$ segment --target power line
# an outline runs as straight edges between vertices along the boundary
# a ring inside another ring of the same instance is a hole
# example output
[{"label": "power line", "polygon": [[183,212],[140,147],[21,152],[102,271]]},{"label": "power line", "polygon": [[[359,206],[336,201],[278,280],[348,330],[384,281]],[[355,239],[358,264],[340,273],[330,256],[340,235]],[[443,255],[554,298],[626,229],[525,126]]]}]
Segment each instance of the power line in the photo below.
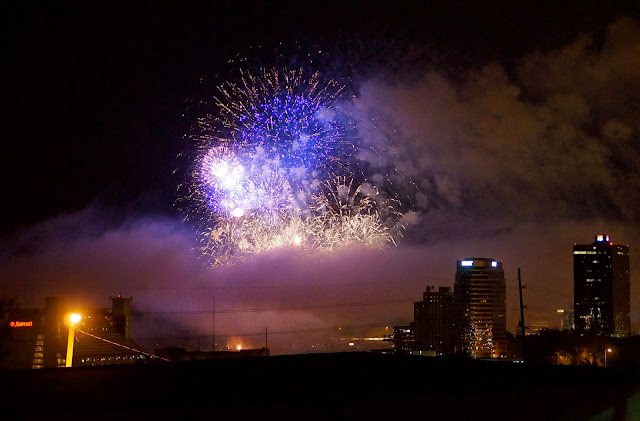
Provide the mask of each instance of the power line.
[{"label": "power line", "polygon": [[[275,331],[269,330],[269,335],[299,334],[308,333],[314,333],[332,331],[349,330],[372,327],[386,327],[399,324],[408,324],[408,322],[402,321],[397,321],[395,322],[380,322],[356,325],[345,325],[313,328],[286,330],[277,330]],[[209,337],[209,335],[185,335],[181,336],[158,336],[136,337],[136,340],[176,339],[193,339]],[[264,331],[257,331],[255,332],[233,333],[219,333],[215,335],[218,337],[239,337],[260,336],[264,336]]]},{"label": "power line", "polygon": [[573,295],[560,292],[559,291],[551,290],[534,286],[529,286],[528,284],[527,288],[532,290],[536,292],[540,292],[545,293],[551,295],[566,297],[573,298]]},{"label": "power line", "polygon": [[[73,290],[82,289],[101,290],[114,291],[112,290],[141,291],[209,291],[213,292],[221,290],[238,289],[268,289],[291,288],[308,288],[345,287],[369,285],[389,285],[389,282],[383,281],[370,281],[368,282],[334,283],[316,284],[311,283],[303,284],[258,285],[233,285],[211,286],[166,287],[164,286],[137,286],[125,285],[104,287],[94,286],[87,287],[86,285],[75,287],[66,287],[66,289]],[[41,285],[57,286],[57,282],[49,282]]]},{"label": "power line", "polygon": [[80,329],[76,328],[77,331],[94,338],[122,348],[146,355],[152,358],[155,358],[163,360],[168,362],[172,362],[170,360],[150,354],[141,350],[135,349],[131,347],[126,346],[113,341],[108,340],[104,338],[100,337],[84,331]]},{"label": "power line", "polygon": [[339,308],[352,307],[387,304],[412,303],[416,301],[415,298],[402,298],[402,299],[346,303],[319,305],[292,306],[284,307],[274,307],[247,309],[234,309],[212,310],[195,310],[173,311],[141,312],[133,314],[133,316],[147,316],[164,315],[187,314],[191,314],[195,315],[200,314],[224,314],[233,313],[256,312],[285,311],[320,309]]}]

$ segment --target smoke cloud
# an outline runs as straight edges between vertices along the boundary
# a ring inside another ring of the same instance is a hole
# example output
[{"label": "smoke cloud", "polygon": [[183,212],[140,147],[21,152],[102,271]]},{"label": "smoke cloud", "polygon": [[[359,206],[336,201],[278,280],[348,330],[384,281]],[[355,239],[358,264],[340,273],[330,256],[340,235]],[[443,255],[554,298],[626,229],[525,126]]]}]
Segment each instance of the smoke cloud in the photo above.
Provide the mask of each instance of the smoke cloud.
[{"label": "smoke cloud", "polygon": [[555,51],[533,52],[508,69],[493,61],[451,77],[435,68],[425,69],[420,78],[374,77],[362,81],[352,107],[360,136],[373,153],[361,155],[377,168],[398,167],[397,187],[404,190],[412,202],[405,215],[406,237],[399,246],[384,250],[353,246],[326,254],[309,255],[293,250],[275,250],[230,267],[207,268],[200,259],[192,228],[175,217],[150,214],[112,221],[110,210],[96,204],[76,212],[59,215],[28,228],[4,242],[6,250],[0,258],[0,293],[16,296],[25,307],[41,307],[46,296],[65,296],[76,305],[109,308],[109,295],[133,296],[133,336],[148,350],[164,345],[208,348],[214,335],[220,350],[226,346],[261,347],[267,340],[274,353],[310,352],[341,344],[340,338],[389,334],[385,327],[413,321],[413,301],[420,301],[426,285],[453,286],[456,260],[467,257],[488,257],[503,260],[508,283],[508,328],[514,330],[518,319],[517,269],[522,268],[527,318],[557,324],[555,309],[568,307],[573,300],[571,244],[592,242],[594,233],[609,233],[615,243],[630,244],[632,252],[632,322],[637,327],[640,291],[637,280],[640,267],[633,251],[640,246],[640,143],[640,25],[636,20],[622,19],[611,24],[604,39],[597,42],[585,34]]},{"label": "smoke cloud", "polygon": [[523,58],[515,68],[508,71],[495,61],[472,69],[452,80],[435,69],[427,69],[418,81],[402,77],[367,80],[362,84],[355,111],[361,136],[373,150],[386,150],[386,155],[377,156],[374,163],[397,167],[417,185],[412,191],[414,210],[421,218],[421,241],[433,241],[433,233],[460,235],[450,226],[463,227],[465,232],[479,234],[511,228],[525,221],[587,220],[599,217],[622,223],[637,224],[640,199],[640,146],[638,142],[640,104],[637,100],[640,89],[640,27],[636,20],[622,19],[610,25],[601,46],[585,35],[580,35],[570,44],[551,52],[535,52]]}]

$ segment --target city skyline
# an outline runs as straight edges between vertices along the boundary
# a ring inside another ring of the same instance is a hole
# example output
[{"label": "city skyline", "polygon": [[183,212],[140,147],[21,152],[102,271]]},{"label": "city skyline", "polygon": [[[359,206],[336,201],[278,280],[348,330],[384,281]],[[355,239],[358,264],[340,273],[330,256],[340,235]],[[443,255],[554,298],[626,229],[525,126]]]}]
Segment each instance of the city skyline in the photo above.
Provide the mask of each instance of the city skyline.
[{"label": "city skyline", "polygon": [[[123,291],[136,296],[144,304],[134,307],[132,337],[138,338],[147,352],[153,351],[153,343],[164,346],[177,345],[195,349],[208,348],[211,339],[216,338],[216,349],[254,348],[264,345],[265,329],[270,330],[273,355],[294,353],[327,352],[336,349],[335,338],[390,336],[392,326],[406,324],[414,321],[413,305],[418,301],[419,294],[411,294],[406,290],[396,289],[384,278],[399,275],[395,266],[388,267],[388,263],[397,261],[397,256],[391,256],[385,251],[377,250],[379,282],[353,279],[345,282],[328,282],[321,273],[311,282],[280,282],[269,285],[257,285],[253,277],[261,274],[249,273],[243,285],[234,284],[236,278],[229,278],[216,286],[152,286],[140,288],[130,286],[93,288],[79,285],[70,288],[53,285],[49,291],[65,291],[71,306],[103,306],[104,296],[99,299],[94,294],[106,291]],[[566,300],[564,294],[546,290],[530,284],[523,289],[526,325],[530,328],[538,322],[547,323],[550,329],[561,328],[557,308],[568,308],[573,305],[573,295]],[[516,279],[506,282],[507,306],[507,331],[515,336],[519,334],[519,311]],[[314,269],[309,263],[336,269],[336,256],[326,256],[321,264],[318,259],[307,255],[303,258],[298,274]],[[15,296],[21,307],[39,307],[36,296],[46,299],[44,290]],[[545,298],[560,297],[566,305],[556,306],[550,303],[544,308],[533,305],[533,310],[528,309],[536,294]],[[285,298],[279,306],[261,307],[250,304],[257,296]],[[439,282],[428,282],[449,289],[454,293],[456,273],[452,268],[449,278]],[[414,276],[410,283],[424,294],[425,283]],[[181,296],[190,296],[190,304],[201,304],[197,309],[185,307]],[[301,314],[306,316],[307,324],[299,326],[297,321],[288,319]],[[308,315],[315,315],[319,320],[330,315],[332,324],[319,323]],[[416,266],[412,264],[403,267],[406,281]],[[362,255],[370,257],[371,250],[362,249]],[[332,300],[315,301],[318,296],[325,298],[331,296]],[[502,266],[505,262],[501,259],[490,259]],[[382,289],[385,295],[383,299],[378,298]],[[269,263],[276,264],[281,260],[275,259]],[[287,297],[294,290],[295,298]],[[370,289],[369,294],[363,294],[364,289]],[[237,273],[230,267],[230,275]],[[149,301],[149,295],[154,296],[155,300]],[[259,264],[253,269],[265,267]],[[23,286],[31,289],[31,283]],[[421,255],[412,255],[417,260]]]},{"label": "city skyline", "polygon": [[[410,321],[414,302],[422,296],[425,286],[453,286],[456,261],[468,256],[491,256],[504,263],[507,295],[507,329],[514,334],[519,318],[517,272],[521,268],[526,320],[559,323],[556,310],[573,304],[572,244],[588,242],[595,234],[605,232],[621,244],[631,245],[631,334],[640,328],[640,263],[633,253],[640,241],[640,172],[638,87],[640,30],[639,6],[574,3],[467,9],[462,4],[420,6],[416,1],[393,7],[355,2],[351,4],[283,8],[193,5],[193,9],[103,10],[96,8],[12,5],[7,15],[13,17],[8,55],[7,154],[14,165],[3,168],[6,185],[0,263],[0,293],[17,298],[25,307],[38,306],[46,296],[67,296],[70,300],[100,308],[108,295],[134,296],[140,331],[177,336],[238,333],[259,346],[265,327],[274,332],[310,331],[308,345],[283,347],[287,352],[306,351],[332,327],[359,326],[362,331]],[[229,77],[226,63],[241,52],[268,63],[275,47],[290,53],[292,62],[318,44],[326,54],[317,71],[330,77],[344,77],[354,85],[354,94],[347,102],[359,134],[369,147],[389,152],[365,159],[406,174],[412,182],[397,188],[407,190],[411,209],[402,215],[406,227],[397,245],[381,250],[355,246],[313,255],[288,249],[272,250],[230,267],[204,268],[193,228],[174,207],[179,161],[175,156],[191,151],[187,135],[194,101],[210,98],[206,78]],[[287,342],[290,335],[273,333],[273,341]]]}]

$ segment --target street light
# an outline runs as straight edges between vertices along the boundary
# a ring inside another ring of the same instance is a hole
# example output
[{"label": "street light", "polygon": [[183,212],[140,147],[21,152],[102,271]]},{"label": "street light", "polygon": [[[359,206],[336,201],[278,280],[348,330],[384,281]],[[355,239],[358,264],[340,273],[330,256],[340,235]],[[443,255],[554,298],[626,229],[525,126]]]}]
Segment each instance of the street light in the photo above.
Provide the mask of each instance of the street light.
[{"label": "street light", "polygon": [[71,367],[72,365],[73,352],[75,333],[75,325],[81,321],[82,317],[80,314],[74,313],[69,316],[69,329],[67,349],[66,363],[66,367]]},{"label": "street light", "polygon": [[607,354],[613,351],[611,350],[613,349],[609,348],[605,350],[604,361],[604,366],[607,367]]}]

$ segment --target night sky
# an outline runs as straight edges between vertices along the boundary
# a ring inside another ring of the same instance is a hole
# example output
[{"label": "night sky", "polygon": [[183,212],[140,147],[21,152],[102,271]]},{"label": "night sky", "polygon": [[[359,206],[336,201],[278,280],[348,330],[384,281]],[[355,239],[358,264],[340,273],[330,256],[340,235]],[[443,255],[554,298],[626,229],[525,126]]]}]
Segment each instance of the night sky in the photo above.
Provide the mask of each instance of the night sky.
[{"label": "night sky", "polygon": [[[74,304],[107,307],[109,294],[132,296],[135,311],[148,314],[134,320],[134,333],[166,345],[179,336],[210,335],[215,305],[215,331],[250,346],[262,346],[260,336],[245,335],[270,329],[275,353],[310,352],[312,343],[326,343],[335,326],[362,327],[355,334],[381,334],[380,326],[408,323],[413,317],[413,301],[420,300],[426,285],[453,286],[456,260],[466,257],[492,257],[503,261],[507,280],[508,328],[513,332],[517,323],[517,268],[522,268],[528,321],[545,320],[557,326],[556,310],[572,303],[572,244],[592,242],[596,233],[610,233],[614,242],[631,245],[633,334],[640,328],[640,265],[635,252],[640,243],[640,9],[630,2],[486,2],[472,10],[462,2],[296,2],[186,2],[13,2],[4,9],[3,88],[3,200],[1,224],[0,293],[15,297],[26,306],[42,306],[45,296],[64,295]],[[356,93],[352,106],[359,133],[371,144],[394,152],[383,158],[417,181],[404,241],[385,251],[354,247],[328,255],[310,256],[275,250],[228,269],[205,269],[194,247],[195,232],[173,205],[183,169],[177,155],[194,148],[187,135],[197,115],[191,105],[208,96],[206,81],[226,79],[230,59],[241,53],[256,62],[273,63],[275,52],[299,60],[305,51],[325,53],[316,70],[331,77],[348,78]]]}]

